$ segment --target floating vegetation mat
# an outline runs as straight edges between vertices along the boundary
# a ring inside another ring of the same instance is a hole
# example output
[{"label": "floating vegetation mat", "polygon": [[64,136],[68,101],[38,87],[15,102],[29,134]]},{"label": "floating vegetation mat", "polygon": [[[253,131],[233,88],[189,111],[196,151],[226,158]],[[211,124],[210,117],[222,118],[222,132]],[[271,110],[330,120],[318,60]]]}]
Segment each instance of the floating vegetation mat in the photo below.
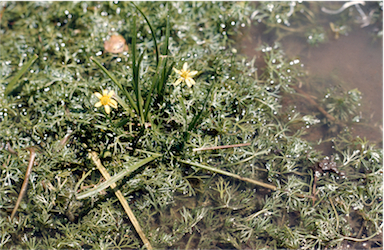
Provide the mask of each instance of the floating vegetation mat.
[{"label": "floating vegetation mat", "polygon": [[[321,2],[5,2],[1,3],[0,90],[0,249],[162,249],[166,248],[195,249],[276,249],[382,248],[383,189],[382,148],[361,137],[353,136],[348,127],[355,122],[370,124],[359,116],[361,94],[358,89],[327,90],[328,98],[320,101],[301,88],[303,80],[309,78],[301,61],[287,57],[279,41],[289,35],[301,36],[311,46],[326,42],[328,37],[344,36],[347,31],[364,27],[382,26],[382,3],[327,4],[326,9]],[[237,42],[251,25],[257,25],[272,37],[254,47],[258,57],[249,58],[242,54]],[[303,138],[310,127],[333,132],[323,140],[332,143],[331,153],[325,153],[314,147],[322,141],[308,141]],[[304,100],[316,110],[308,114],[287,107],[281,102],[283,95]],[[333,15],[334,21],[327,26],[316,25],[318,15]],[[372,41],[381,39],[382,29],[372,31]]]}]

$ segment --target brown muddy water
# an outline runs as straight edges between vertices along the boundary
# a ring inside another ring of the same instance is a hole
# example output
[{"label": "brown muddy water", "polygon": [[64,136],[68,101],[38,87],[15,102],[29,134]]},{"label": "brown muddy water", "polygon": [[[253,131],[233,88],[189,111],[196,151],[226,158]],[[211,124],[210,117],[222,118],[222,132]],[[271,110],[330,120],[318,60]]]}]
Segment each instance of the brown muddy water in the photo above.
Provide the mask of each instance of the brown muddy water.
[{"label": "brown muddy water", "polygon": [[[316,46],[309,45],[303,37],[293,36],[287,36],[280,40],[282,47],[288,58],[300,60],[308,77],[303,80],[302,89],[316,100],[319,104],[327,90],[338,84],[346,91],[357,88],[362,94],[361,106],[359,110],[360,122],[347,125],[354,136],[361,136],[381,147],[383,143],[382,125],[383,120],[383,39],[372,39],[372,27],[368,26],[364,28],[356,27],[346,36],[342,35],[336,40],[331,32],[329,26],[324,26],[325,30],[329,30],[327,42]],[[263,42],[272,45],[274,40],[273,35],[264,33],[263,25],[258,25],[250,28],[246,33],[240,44],[241,52],[251,58],[258,57],[256,50]],[[303,115],[320,113],[301,96],[283,95],[283,103],[294,107]],[[304,137],[311,142],[323,141],[330,137],[328,129],[318,126],[312,126]],[[332,152],[332,143],[324,143],[316,147],[328,154]],[[321,23],[330,23],[326,20]]]}]

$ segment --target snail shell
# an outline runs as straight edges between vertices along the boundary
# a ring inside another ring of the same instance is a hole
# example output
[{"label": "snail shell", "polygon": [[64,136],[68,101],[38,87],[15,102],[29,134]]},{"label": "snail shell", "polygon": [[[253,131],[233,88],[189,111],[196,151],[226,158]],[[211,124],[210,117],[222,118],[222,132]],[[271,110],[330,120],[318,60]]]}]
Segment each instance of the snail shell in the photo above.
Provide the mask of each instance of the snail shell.
[{"label": "snail shell", "polygon": [[115,53],[121,53],[125,51],[128,51],[128,47],[126,43],[126,41],[123,36],[119,35],[120,34],[115,34],[110,37],[110,39],[104,42],[104,48],[106,52]]}]

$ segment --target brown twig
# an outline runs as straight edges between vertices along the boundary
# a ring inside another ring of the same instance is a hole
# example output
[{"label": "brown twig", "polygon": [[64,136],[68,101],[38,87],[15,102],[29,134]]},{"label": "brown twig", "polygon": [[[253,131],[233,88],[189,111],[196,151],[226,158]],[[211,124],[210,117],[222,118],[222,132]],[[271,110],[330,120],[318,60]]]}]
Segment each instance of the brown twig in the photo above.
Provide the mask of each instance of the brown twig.
[{"label": "brown twig", "polygon": [[336,119],[320,106],[317,103],[312,97],[299,88],[295,86],[292,86],[293,89],[304,97],[313,105],[330,120],[333,121],[337,120]]},{"label": "brown twig", "polygon": [[237,147],[248,146],[252,144],[250,143],[244,143],[242,144],[237,144],[229,145],[217,146],[202,148],[197,148],[193,149],[193,152],[206,150],[210,150],[223,149]]},{"label": "brown twig", "polygon": [[[15,206],[12,212],[11,216],[11,220],[13,219],[15,215],[23,197],[27,190],[28,183],[29,177],[32,171],[32,169],[36,155],[36,152],[34,147],[27,147],[29,148],[25,148],[30,151],[30,156],[28,165],[23,183]],[[69,131],[61,141],[57,149],[58,153],[61,149],[67,142],[73,131]],[[4,145],[3,148],[12,154],[13,154],[17,155],[17,151],[13,150],[9,142],[7,142],[4,148]]]},{"label": "brown twig", "polygon": [[23,197],[26,192],[28,183],[29,177],[32,171],[32,169],[36,155],[35,149],[32,147],[28,147],[27,150],[29,150],[30,154],[29,162],[28,165],[25,176],[20,192],[15,206],[12,212],[11,216],[11,220],[13,219],[15,215]]},{"label": "brown twig", "polygon": [[72,134],[73,131],[68,131],[66,135],[64,137],[60,142],[59,147],[58,145],[57,152],[58,152],[62,149],[69,139]]},{"label": "brown twig", "polygon": [[314,180],[312,190],[312,194],[311,196],[313,197],[311,197],[313,205],[314,207],[315,202],[317,198],[316,199],[317,194],[316,187],[317,179],[316,170],[314,173]]},{"label": "brown twig", "polygon": [[3,149],[7,151],[12,154],[17,155],[17,152],[14,150],[12,148],[9,142],[8,141],[5,145],[3,142],[0,148],[0,150],[4,150]]},{"label": "brown twig", "polygon": [[6,6],[3,6],[2,10],[0,12],[0,21],[1,21],[4,11],[5,13]]}]

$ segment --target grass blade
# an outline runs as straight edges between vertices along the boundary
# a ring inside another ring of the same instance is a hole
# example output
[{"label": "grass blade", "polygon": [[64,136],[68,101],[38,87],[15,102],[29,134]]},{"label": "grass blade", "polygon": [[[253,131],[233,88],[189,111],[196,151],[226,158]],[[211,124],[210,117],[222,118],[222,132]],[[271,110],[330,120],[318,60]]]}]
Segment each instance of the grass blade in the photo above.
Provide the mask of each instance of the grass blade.
[{"label": "grass blade", "polygon": [[178,98],[180,102],[182,109],[183,114],[182,114],[185,121],[184,125],[183,126],[185,129],[187,126],[188,121],[187,118],[187,113],[184,101],[184,98],[182,96],[178,96],[180,97]]},{"label": "grass blade", "polygon": [[133,16],[132,29],[132,62],[133,86],[136,97],[136,101],[138,109],[137,112],[140,116],[141,120],[141,122],[144,126],[145,121],[143,113],[142,102],[143,99],[141,95],[141,92],[139,84],[139,72],[140,64],[143,58],[144,54],[144,52],[139,56],[139,60],[136,64],[136,38],[137,34],[136,29],[136,16]]},{"label": "grass blade", "polygon": [[149,93],[148,93],[144,107],[144,116],[147,121],[149,110],[149,105],[152,99],[152,95],[153,91],[156,87],[157,86],[159,81],[157,71],[156,72],[156,73],[152,79],[152,84]]},{"label": "grass blade", "polygon": [[203,108],[199,111],[198,115],[194,116],[194,118],[190,124],[189,123],[188,130],[186,131],[190,131],[194,128],[202,113],[205,109],[208,98],[212,89],[214,85],[213,83],[211,87],[212,88],[210,88],[204,101]]},{"label": "grass blade", "polygon": [[168,46],[170,33],[170,29],[169,16],[167,16],[166,31],[166,36],[164,46],[164,55],[168,55]]},{"label": "grass blade", "polygon": [[[144,244],[148,250],[152,250],[153,249],[150,243],[144,233],[142,229],[135,216],[130,208],[128,203],[124,196],[121,192],[120,190],[116,190],[116,185],[117,184],[113,183],[109,186],[114,190],[115,194],[119,200],[128,216],[136,231],[138,233]],[[103,176],[107,181],[111,179],[110,175],[103,165],[102,165],[100,160],[96,152],[90,152],[89,155],[92,160],[102,174]]]},{"label": "grass blade", "polygon": [[170,33],[170,29],[169,16],[167,16],[166,32],[166,36],[165,40],[164,49],[162,50],[166,51],[164,53],[165,57],[162,74],[160,75],[162,76],[160,81],[159,84],[158,91],[160,94],[162,99],[162,97],[164,93],[164,90],[165,82],[167,81],[168,77],[170,74],[173,67],[174,63],[169,68],[167,72],[166,70],[167,62],[168,62],[167,58],[169,50],[168,49],[169,39]]},{"label": "grass blade", "polygon": [[[166,68],[162,71],[161,80],[159,83],[159,92],[162,97],[164,94],[165,87],[165,83],[166,83],[169,77],[172,72],[172,68],[174,67],[175,63],[174,61],[170,66],[171,67]],[[164,64],[166,65],[167,62]],[[167,58],[165,59],[167,60]]]},{"label": "grass blade", "polygon": [[25,64],[24,65],[11,81],[7,86],[5,90],[4,95],[7,95],[13,91],[16,87],[17,86],[15,86],[17,82],[21,77],[35,61],[38,57],[38,55],[34,54],[32,58]]},{"label": "grass blade", "polygon": [[[116,95],[114,97],[119,104],[123,107],[123,109],[127,111],[131,117],[135,117],[135,116],[131,109],[128,105],[120,96]],[[133,100],[132,101],[133,103]]]},{"label": "grass blade", "polygon": [[136,16],[133,16],[132,27],[132,35],[131,33],[132,39],[131,45],[132,47],[131,51],[132,55],[132,68],[133,80],[133,84],[132,84],[136,94],[137,91],[137,89],[136,82],[138,77],[136,74],[137,70],[136,69],[136,35],[137,37],[136,28]]},{"label": "grass blade", "polygon": [[138,11],[142,14],[148,25],[151,31],[151,33],[154,43],[154,45],[156,53],[156,67],[158,66],[159,62],[159,53],[158,46],[156,40],[155,33],[152,27],[152,26],[149,21],[145,14],[144,14],[138,6],[133,3],[132,3]]},{"label": "grass blade", "polygon": [[232,173],[219,169],[209,166],[208,166],[198,163],[182,160],[178,160],[179,162],[204,169],[209,171],[217,173],[231,177],[244,181],[273,190],[274,191],[278,190],[277,189],[277,187],[271,184],[269,184],[258,181],[248,178],[239,176],[239,175]]},{"label": "grass blade", "polygon": [[122,179],[126,176],[127,176],[142,166],[150,162],[160,156],[156,154],[151,156],[136,163],[128,168],[124,170],[123,170],[112,177],[108,180],[107,180],[96,187],[90,190],[81,193],[77,195],[76,194],[76,199],[82,199],[90,197],[107,188],[114,183]]},{"label": "grass blade", "polygon": [[144,55],[144,51],[139,57],[138,63],[136,67],[136,77],[137,75],[136,84],[136,95],[137,105],[139,109],[139,113],[141,118],[141,121],[144,125],[145,121],[145,118],[143,114],[143,106],[142,108],[143,99],[141,93],[141,89],[139,83],[139,75],[140,65],[142,61]]}]

